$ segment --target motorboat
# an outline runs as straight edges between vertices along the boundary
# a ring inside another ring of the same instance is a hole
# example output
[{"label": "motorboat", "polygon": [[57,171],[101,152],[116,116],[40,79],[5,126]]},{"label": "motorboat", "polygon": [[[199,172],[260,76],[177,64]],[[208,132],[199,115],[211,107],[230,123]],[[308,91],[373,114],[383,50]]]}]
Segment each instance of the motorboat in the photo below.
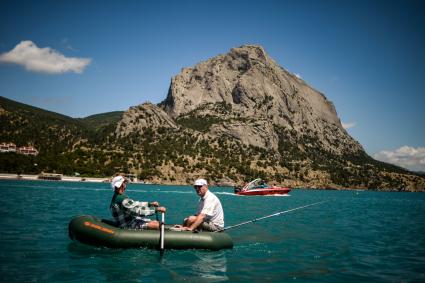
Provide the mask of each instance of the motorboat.
[{"label": "motorboat", "polygon": [[240,188],[235,187],[235,194],[240,195],[283,195],[288,194],[291,190],[290,188],[284,187],[270,186],[263,180],[259,178],[250,182],[240,189]]}]

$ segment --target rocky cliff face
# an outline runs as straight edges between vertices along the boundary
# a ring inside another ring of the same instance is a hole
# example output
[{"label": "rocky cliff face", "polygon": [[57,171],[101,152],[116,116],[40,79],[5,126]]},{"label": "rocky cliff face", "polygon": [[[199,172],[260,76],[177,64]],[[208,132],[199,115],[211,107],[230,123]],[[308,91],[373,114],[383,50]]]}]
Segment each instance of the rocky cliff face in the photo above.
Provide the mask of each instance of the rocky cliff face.
[{"label": "rocky cliff face", "polygon": [[[228,54],[218,56],[198,64],[192,68],[184,68],[181,73],[173,78],[168,95],[162,106],[167,113],[175,119],[191,113],[198,116],[211,115],[226,119],[225,123],[217,124],[211,129],[211,134],[231,136],[251,145],[277,150],[278,146],[277,134],[274,129],[275,125],[292,131],[300,136],[304,135],[313,138],[317,138],[323,147],[337,154],[348,151],[354,153],[363,150],[359,143],[352,139],[343,128],[336,112],[334,105],[322,94],[310,87],[303,81],[281,67],[272,59],[268,56],[262,47],[258,46],[247,45],[239,48],[232,48]],[[223,113],[223,107],[208,107],[208,105],[224,105],[230,105],[231,111]]]},{"label": "rocky cliff face", "polygon": [[143,133],[147,128],[155,130],[159,127],[174,128],[172,129],[179,128],[172,118],[159,107],[150,103],[145,103],[138,106],[132,107],[124,113],[123,118],[118,123],[115,132],[119,137],[124,137],[132,133]]},{"label": "rocky cliff face", "polygon": [[116,127],[117,146],[125,145],[138,155],[128,156],[128,164],[134,168],[132,172],[155,182],[176,183],[186,183],[199,176],[207,177],[213,182],[219,180],[237,183],[256,177],[262,177],[285,185],[315,187],[347,187],[407,190],[424,190],[424,182],[416,176],[406,177],[407,172],[403,169],[373,160],[364,151],[361,145],[350,136],[342,126],[333,104],[321,93],[311,87],[302,80],[279,66],[260,46],[248,45],[231,49],[229,53],[217,56],[190,68],[185,68],[173,78],[166,99],[158,105],[145,104],[130,108]]}]

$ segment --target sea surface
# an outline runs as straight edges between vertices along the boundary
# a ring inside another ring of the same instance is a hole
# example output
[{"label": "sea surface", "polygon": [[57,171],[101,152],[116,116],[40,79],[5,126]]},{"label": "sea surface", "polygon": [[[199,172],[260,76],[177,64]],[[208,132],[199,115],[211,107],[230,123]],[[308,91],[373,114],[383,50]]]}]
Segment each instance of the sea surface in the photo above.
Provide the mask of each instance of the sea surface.
[{"label": "sea surface", "polygon": [[[108,208],[112,194],[109,184],[101,183],[37,181],[4,181],[0,182],[0,265],[2,282],[246,282],[425,282],[425,193],[396,193],[356,191],[314,191],[297,189],[292,191],[289,196],[235,196],[230,188],[210,188],[220,199],[224,208],[226,226],[232,225],[271,214],[322,201],[327,202],[297,210],[228,230],[234,241],[234,248],[230,250],[215,251],[199,250],[169,250],[161,257],[158,251],[147,249],[118,249],[96,248],[72,242],[68,237],[67,226],[71,218],[77,215],[90,214],[110,219]],[[127,188],[127,195],[134,199],[152,201],[156,200],[167,207],[166,223],[180,223],[185,216],[195,213],[198,197],[190,186],[171,186],[130,184]]]}]

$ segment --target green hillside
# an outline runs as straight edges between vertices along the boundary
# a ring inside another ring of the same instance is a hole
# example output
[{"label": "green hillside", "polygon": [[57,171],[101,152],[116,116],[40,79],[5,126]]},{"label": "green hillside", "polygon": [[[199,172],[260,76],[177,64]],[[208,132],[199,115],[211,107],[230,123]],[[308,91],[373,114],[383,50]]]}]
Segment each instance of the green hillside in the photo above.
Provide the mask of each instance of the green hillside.
[{"label": "green hillside", "polygon": [[6,142],[14,142],[17,146],[32,145],[36,147],[40,152],[62,152],[69,148],[74,143],[83,137],[87,137],[89,133],[85,124],[80,121],[64,115],[44,110],[39,108],[16,102],[0,96],[0,105],[1,109],[0,122],[1,141]]},{"label": "green hillside", "polygon": [[83,176],[105,177],[120,172],[132,173],[145,180],[167,183],[188,183],[200,174],[212,181],[222,180],[245,181],[259,177],[283,184],[316,187],[325,187],[329,186],[359,188],[377,188],[401,190],[408,184],[417,183],[418,177],[399,167],[374,160],[366,154],[350,155],[334,155],[322,148],[318,141],[307,135],[298,135],[282,128],[278,129],[279,136],[278,153],[266,149],[243,144],[238,140],[224,136],[218,137],[204,136],[204,129],[214,124],[226,122],[225,118],[200,120],[189,113],[177,121],[181,127],[177,129],[160,127],[155,129],[147,128],[122,136],[116,133],[117,124],[124,112],[110,112],[77,119],[16,102],[0,96],[0,142],[12,142],[19,146],[34,145],[39,151],[39,156],[26,156],[15,153],[0,153],[0,172],[37,174],[43,171],[72,175],[77,172]]},{"label": "green hillside", "polygon": [[113,111],[115,112],[110,112],[92,115],[84,118],[79,118],[78,120],[80,121],[88,127],[94,130],[98,130],[106,126],[108,126],[112,124],[114,125],[121,119],[124,112],[122,111]]},{"label": "green hillside", "polygon": [[[86,157],[81,154],[81,145],[96,148],[95,144],[105,142],[105,138],[113,131],[116,124],[123,112],[105,113],[91,116],[81,119],[76,119],[60,114],[17,102],[0,96],[0,142],[12,142],[19,146],[33,145],[39,152],[39,156],[33,157],[24,156],[14,153],[0,154],[0,171],[14,173],[18,172],[35,173],[42,171],[54,171],[59,173],[72,174],[81,168],[75,162]],[[90,174],[95,174],[94,170],[83,170]]]}]

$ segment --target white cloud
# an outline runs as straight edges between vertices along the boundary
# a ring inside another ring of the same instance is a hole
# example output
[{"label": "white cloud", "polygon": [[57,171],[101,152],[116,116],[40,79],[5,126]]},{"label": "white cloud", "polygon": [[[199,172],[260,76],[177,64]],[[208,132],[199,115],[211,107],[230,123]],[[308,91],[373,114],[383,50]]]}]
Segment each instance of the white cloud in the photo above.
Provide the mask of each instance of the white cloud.
[{"label": "white cloud", "polygon": [[378,160],[394,164],[408,169],[414,171],[421,171],[425,172],[425,147],[418,147],[416,148],[408,146],[403,146],[393,151],[387,151],[385,150],[378,153],[374,154],[374,158]]},{"label": "white cloud", "polygon": [[36,44],[31,41],[22,41],[12,50],[0,55],[0,62],[18,64],[23,66],[30,71],[54,74],[59,74],[69,72],[82,73],[86,66],[90,64],[91,60],[90,58],[86,58],[66,57],[57,51],[48,47],[42,48],[37,47]]},{"label": "white cloud", "polygon": [[301,79],[302,78],[300,74],[298,73],[293,74],[298,78]]},{"label": "white cloud", "polygon": [[356,122],[350,122],[346,123],[342,122],[342,125],[344,129],[348,129],[352,128],[356,126]]}]

